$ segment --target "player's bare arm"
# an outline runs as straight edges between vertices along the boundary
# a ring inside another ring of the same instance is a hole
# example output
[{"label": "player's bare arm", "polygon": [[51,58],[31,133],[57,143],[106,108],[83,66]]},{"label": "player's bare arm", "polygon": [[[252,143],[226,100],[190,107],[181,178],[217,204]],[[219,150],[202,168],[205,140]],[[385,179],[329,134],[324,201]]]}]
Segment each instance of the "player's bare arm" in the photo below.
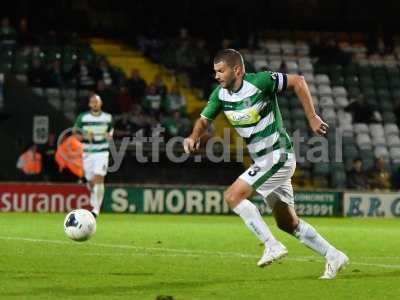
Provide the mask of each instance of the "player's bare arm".
[{"label": "player's bare arm", "polygon": [[287,76],[288,82],[288,89],[294,90],[294,91],[300,100],[311,128],[314,133],[320,136],[325,135],[329,126],[316,114],[313,102],[312,97],[307,84],[303,76],[291,74]]},{"label": "player's bare arm", "polygon": [[82,142],[84,137],[83,138],[83,134],[82,131],[78,128],[73,128],[72,132],[75,137],[81,142]]},{"label": "player's bare arm", "polygon": [[190,153],[195,151],[199,149],[200,145],[200,138],[205,134],[207,129],[209,125],[209,120],[203,117],[199,117],[196,121],[192,132],[190,136],[184,139],[183,146],[184,146],[184,150],[186,153]]},{"label": "player's bare arm", "polygon": [[111,130],[105,133],[105,138],[109,141],[111,141],[113,139],[114,129],[111,129]]},{"label": "player's bare arm", "polygon": [[94,136],[93,132],[89,130],[85,130],[85,131],[79,128],[75,127],[74,127],[72,131],[72,132],[77,139],[81,142],[85,139],[86,139],[90,142],[92,142],[94,137]]},{"label": "player's bare arm", "polygon": [[83,132],[83,136],[85,140],[86,139],[91,143],[92,143],[94,138],[94,134],[92,130],[87,130]]}]

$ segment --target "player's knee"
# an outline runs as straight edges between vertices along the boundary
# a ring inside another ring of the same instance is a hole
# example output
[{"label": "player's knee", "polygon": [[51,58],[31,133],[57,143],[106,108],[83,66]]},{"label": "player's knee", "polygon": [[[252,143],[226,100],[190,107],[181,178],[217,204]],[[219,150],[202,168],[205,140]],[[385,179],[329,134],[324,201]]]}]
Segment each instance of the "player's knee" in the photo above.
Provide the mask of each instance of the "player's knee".
[{"label": "player's knee", "polygon": [[229,204],[231,201],[232,203],[233,198],[232,200],[233,197],[232,192],[228,189],[229,190],[225,190],[223,195],[224,197],[224,201]]},{"label": "player's knee", "polygon": [[232,208],[234,208],[239,202],[239,200],[236,194],[229,189],[224,192],[224,201]]}]

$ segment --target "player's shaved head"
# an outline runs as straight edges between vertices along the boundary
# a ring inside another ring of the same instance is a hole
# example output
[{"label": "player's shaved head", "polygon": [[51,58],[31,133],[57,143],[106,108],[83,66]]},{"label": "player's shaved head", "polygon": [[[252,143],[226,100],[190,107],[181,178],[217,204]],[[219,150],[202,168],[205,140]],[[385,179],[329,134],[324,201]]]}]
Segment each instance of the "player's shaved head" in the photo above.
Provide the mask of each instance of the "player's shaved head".
[{"label": "player's shaved head", "polygon": [[89,107],[91,110],[91,111],[96,113],[100,111],[101,111],[102,103],[102,101],[99,95],[95,94],[93,94],[89,99]]},{"label": "player's shaved head", "polygon": [[237,50],[233,49],[223,49],[219,51],[218,51],[214,57],[214,64],[217,64],[221,62],[225,62],[228,66],[232,68],[236,66],[240,66],[243,70],[244,72],[244,63],[242,55]]},{"label": "player's shaved head", "polygon": [[102,101],[99,95],[95,94],[94,94],[90,97],[89,101],[98,101],[102,102]]}]

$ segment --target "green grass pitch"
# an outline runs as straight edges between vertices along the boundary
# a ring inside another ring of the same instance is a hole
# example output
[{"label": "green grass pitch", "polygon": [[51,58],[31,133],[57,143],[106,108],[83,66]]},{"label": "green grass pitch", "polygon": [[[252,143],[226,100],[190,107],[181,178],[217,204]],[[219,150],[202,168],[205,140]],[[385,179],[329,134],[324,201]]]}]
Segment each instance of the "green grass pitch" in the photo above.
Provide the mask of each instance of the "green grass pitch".
[{"label": "green grass pitch", "polygon": [[103,214],[99,217],[96,235],[89,242],[79,243],[68,240],[63,233],[63,214],[39,214],[1,213],[0,218],[0,299],[156,299],[159,295],[171,296],[175,299],[291,299],[400,299],[400,219],[365,219],[307,218],[326,238],[349,255],[352,263],[333,281],[317,280],[324,270],[324,261],[292,237],[278,230],[271,218],[265,218],[275,234],[287,247],[290,254],[281,261],[262,269],[256,267],[256,262],[264,249],[236,216],[134,215]]}]

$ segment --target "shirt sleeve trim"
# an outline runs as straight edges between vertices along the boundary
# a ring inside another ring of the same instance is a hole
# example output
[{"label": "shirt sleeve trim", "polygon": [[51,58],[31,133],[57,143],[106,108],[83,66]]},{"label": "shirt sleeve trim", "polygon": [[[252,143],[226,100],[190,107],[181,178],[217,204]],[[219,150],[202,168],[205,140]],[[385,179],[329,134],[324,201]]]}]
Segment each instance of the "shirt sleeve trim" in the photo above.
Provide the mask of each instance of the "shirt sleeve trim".
[{"label": "shirt sleeve trim", "polygon": [[207,117],[203,114],[200,114],[200,116],[208,120],[213,121],[213,119]]}]

